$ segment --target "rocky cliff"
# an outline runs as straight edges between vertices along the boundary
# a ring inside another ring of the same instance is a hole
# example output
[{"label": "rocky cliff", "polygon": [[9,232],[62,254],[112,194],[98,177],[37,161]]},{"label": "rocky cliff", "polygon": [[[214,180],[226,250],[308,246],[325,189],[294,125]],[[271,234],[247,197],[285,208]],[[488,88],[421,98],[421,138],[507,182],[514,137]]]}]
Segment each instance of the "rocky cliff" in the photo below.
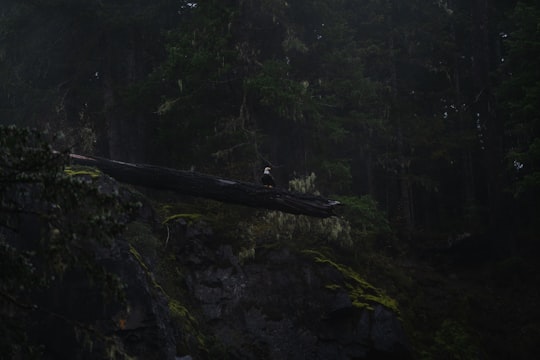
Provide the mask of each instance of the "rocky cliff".
[{"label": "rocky cliff", "polygon": [[[78,184],[93,189],[110,199],[98,204],[105,209],[112,196],[125,203],[142,202],[135,216],[129,219],[126,231],[104,244],[88,240],[80,245],[91,255],[94,266],[105,270],[104,277],[117,279],[122,297],[108,296],[82,266],[72,265],[58,278],[53,278],[47,285],[25,294],[35,304],[33,308],[10,312],[7,304],[2,302],[3,317],[15,323],[17,316],[24,318],[24,334],[33,351],[13,350],[14,358],[22,358],[29,352],[43,359],[94,359],[98,358],[175,359],[375,359],[383,358],[406,359],[411,357],[408,342],[400,322],[397,305],[348,268],[336,263],[315,250],[294,251],[282,246],[260,246],[252,256],[242,259],[204,222],[181,216],[163,225],[147,201],[106,176],[78,172],[71,174],[81,179]],[[39,215],[25,216],[24,231],[2,230],[2,235],[10,246],[37,245],[45,224]],[[75,221],[70,214],[64,214],[63,222]],[[26,199],[24,206],[30,207],[31,200]]]},{"label": "rocky cliff", "polygon": [[[183,276],[189,300],[200,313],[201,326],[206,329],[211,337],[220,342],[229,359],[406,359],[411,357],[406,337],[395,309],[382,305],[383,299],[367,295],[375,289],[352,277],[350,269],[340,266],[315,251],[296,252],[282,247],[258,247],[255,256],[241,262],[234,254],[230,245],[220,244],[214,240],[220,234],[212,234],[204,223],[192,223],[179,219],[173,227],[171,247],[180,263],[186,271]],[[366,303],[360,302],[362,296],[354,292],[365,292]]]}]

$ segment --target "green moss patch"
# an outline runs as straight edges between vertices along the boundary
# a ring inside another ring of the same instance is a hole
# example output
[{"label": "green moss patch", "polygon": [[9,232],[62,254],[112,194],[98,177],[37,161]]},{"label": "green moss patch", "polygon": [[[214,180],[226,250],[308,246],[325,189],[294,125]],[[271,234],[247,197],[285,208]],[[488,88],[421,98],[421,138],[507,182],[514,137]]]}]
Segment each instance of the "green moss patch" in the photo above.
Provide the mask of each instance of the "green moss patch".
[{"label": "green moss patch", "polygon": [[[382,290],[375,287],[362,278],[358,273],[349,267],[335,262],[316,250],[304,250],[303,253],[313,258],[316,263],[328,265],[336,269],[344,276],[344,288],[347,289],[353,305],[357,308],[362,309],[373,310],[373,305],[378,304],[382,305],[390,309],[394,312],[399,315],[400,313],[398,306],[397,301],[385,294]],[[324,287],[331,291],[336,291],[343,288],[340,284],[328,284]]]},{"label": "green moss patch", "polygon": [[184,337],[182,346],[184,346],[188,352],[192,345],[196,346],[198,350],[207,353],[209,352],[205,335],[199,330],[199,325],[196,319],[189,310],[180,300],[169,295],[165,289],[156,281],[154,275],[149,269],[141,255],[134,246],[130,243],[130,252],[146,273],[148,280],[156,290],[164,295],[168,302],[168,306],[171,316],[179,325],[186,336]]},{"label": "green moss patch", "polygon": [[98,168],[83,166],[69,166],[64,169],[65,174],[69,176],[88,176],[92,178],[96,178],[102,176],[102,172],[97,169]]}]

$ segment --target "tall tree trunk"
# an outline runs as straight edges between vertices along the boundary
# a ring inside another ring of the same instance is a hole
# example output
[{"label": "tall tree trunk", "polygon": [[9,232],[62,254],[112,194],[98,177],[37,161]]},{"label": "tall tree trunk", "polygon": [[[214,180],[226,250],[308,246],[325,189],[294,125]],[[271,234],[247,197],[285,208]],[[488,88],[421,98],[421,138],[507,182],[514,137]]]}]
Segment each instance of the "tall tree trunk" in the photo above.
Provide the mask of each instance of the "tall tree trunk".
[{"label": "tall tree trunk", "polygon": [[116,103],[113,81],[110,74],[104,74],[103,103],[103,110],[105,121],[108,150],[108,157],[112,159],[123,160],[121,149],[122,147],[119,140],[121,135],[121,131],[115,111]]},{"label": "tall tree trunk", "polygon": [[474,59],[473,66],[475,98],[474,106],[476,119],[478,126],[484,169],[486,192],[487,197],[486,201],[488,221],[488,233],[493,240],[497,251],[504,251],[505,219],[502,204],[502,188],[503,154],[502,143],[503,127],[495,112],[489,77],[491,66],[491,59],[489,11],[489,0],[475,0],[472,13],[473,27],[473,55]]},{"label": "tall tree trunk", "polygon": [[108,158],[125,161],[145,161],[146,136],[144,118],[143,114],[134,112],[127,108],[123,103],[119,89],[125,89],[145,77],[144,69],[142,65],[144,55],[136,44],[141,41],[138,29],[134,29],[128,34],[121,33],[108,37],[105,41],[104,47],[111,58],[105,61],[103,77],[103,95],[104,115],[107,129],[108,151]]},{"label": "tall tree trunk", "polygon": [[[475,193],[475,178],[472,160],[472,150],[470,140],[461,145],[459,161],[459,165],[460,186],[459,190],[463,224],[468,228],[472,227],[471,218],[464,212],[469,208],[474,204],[476,196]],[[454,103],[459,110],[458,114],[457,129],[456,129],[458,136],[462,139],[468,139],[471,127],[469,120],[465,115],[464,109],[460,106],[465,103],[464,97],[462,93],[461,83],[460,60],[460,55],[456,52],[454,55],[453,73],[454,97]],[[453,41],[457,43],[457,37],[454,29],[453,33],[454,37]]]},{"label": "tall tree trunk", "polygon": [[409,167],[411,162],[406,158],[402,125],[402,117],[399,109],[397,109],[398,91],[398,77],[395,54],[396,52],[394,38],[393,20],[390,14],[389,25],[389,52],[391,59],[391,69],[392,101],[390,113],[396,125],[396,135],[398,163],[398,178],[400,193],[399,207],[404,223],[405,228],[403,235],[410,241],[414,227],[413,212],[413,204],[411,194],[411,188],[409,178]]}]

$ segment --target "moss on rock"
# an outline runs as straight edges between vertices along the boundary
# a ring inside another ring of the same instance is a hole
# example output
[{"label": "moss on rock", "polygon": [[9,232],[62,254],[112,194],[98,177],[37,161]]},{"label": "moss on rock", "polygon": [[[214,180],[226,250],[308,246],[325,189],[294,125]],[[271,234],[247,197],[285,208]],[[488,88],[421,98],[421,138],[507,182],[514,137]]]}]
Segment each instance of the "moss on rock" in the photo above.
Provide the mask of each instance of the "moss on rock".
[{"label": "moss on rock", "polygon": [[103,173],[99,170],[97,168],[85,166],[68,166],[64,169],[64,173],[69,176],[89,176],[92,178],[97,178],[103,175]]},{"label": "moss on rock", "polygon": [[[316,263],[328,265],[339,271],[344,277],[344,286],[347,290],[352,303],[357,308],[362,309],[373,310],[373,304],[379,304],[384,306],[399,315],[400,313],[398,306],[397,301],[385,294],[382,290],[375,287],[364,279],[355,271],[349,267],[335,262],[320,252],[315,250],[304,250],[303,253],[313,258]],[[338,284],[328,284],[324,287],[331,291],[337,291],[343,287]]]}]

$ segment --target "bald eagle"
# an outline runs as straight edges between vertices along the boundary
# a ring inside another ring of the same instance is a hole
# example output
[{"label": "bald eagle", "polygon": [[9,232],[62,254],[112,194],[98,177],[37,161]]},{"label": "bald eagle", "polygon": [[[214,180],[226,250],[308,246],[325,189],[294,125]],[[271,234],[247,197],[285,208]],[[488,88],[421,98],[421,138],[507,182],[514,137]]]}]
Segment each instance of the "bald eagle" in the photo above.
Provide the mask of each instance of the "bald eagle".
[{"label": "bald eagle", "polygon": [[275,187],[275,182],[273,177],[270,172],[271,168],[269,167],[265,167],[264,172],[261,178],[261,181],[264,186],[270,188]]}]

